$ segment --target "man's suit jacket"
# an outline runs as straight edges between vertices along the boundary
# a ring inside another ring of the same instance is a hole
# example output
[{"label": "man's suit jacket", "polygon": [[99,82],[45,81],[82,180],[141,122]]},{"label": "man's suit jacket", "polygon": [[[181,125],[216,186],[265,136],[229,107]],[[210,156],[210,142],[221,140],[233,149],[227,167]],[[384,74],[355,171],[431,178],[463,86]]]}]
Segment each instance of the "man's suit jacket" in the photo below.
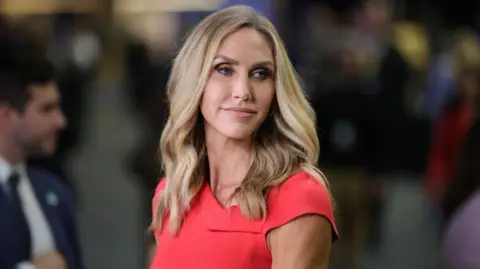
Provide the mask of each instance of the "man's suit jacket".
[{"label": "man's suit jacket", "polygon": [[[28,168],[28,176],[44,215],[50,227],[56,248],[64,257],[68,265],[68,269],[83,269],[83,264],[81,260],[80,250],[76,228],[76,220],[75,216],[76,212],[74,198],[70,191],[60,180],[43,170]],[[7,198],[4,191],[0,189],[0,269],[14,269],[15,265],[23,261],[29,261],[31,257],[23,257],[21,253],[22,246],[19,245],[18,235],[18,231],[11,220],[12,218],[7,207]]]}]

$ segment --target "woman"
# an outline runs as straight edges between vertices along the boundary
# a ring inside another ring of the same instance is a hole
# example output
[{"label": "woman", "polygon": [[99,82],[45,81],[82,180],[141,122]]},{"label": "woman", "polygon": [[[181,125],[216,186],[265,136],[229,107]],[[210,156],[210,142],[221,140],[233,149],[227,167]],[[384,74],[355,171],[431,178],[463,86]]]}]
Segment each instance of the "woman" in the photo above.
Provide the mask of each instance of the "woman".
[{"label": "woman", "polygon": [[469,269],[480,268],[480,227],[480,121],[477,120],[466,136],[463,146],[457,175],[446,192],[443,202],[443,207],[444,215],[448,223],[445,234],[442,257],[444,257],[446,269]]},{"label": "woman", "polygon": [[246,6],[233,6],[219,11],[207,17],[194,29],[176,58],[168,85],[170,115],[161,138],[161,155],[166,178],[159,184],[153,203],[153,227],[158,245],[151,269],[212,269],[216,268],[243,269],[279,269],[326,268],[332,243],[337,237],[330,197],[324,177],[315,167],[320,149],[314,122],[314,112],[304,96],[278,34],[270,22]]}]

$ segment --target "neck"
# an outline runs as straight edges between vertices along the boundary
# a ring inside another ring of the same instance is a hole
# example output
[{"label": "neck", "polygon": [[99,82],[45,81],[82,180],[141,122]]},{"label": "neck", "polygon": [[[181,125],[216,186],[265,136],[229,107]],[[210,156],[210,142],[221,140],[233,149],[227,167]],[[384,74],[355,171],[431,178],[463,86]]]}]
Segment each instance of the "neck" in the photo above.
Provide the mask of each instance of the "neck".
[{"label": "neck", "polygon": [[13,165],[20,163],[24,161],[25,157],[24,153],[17,147],[16,146],[14,142],[9,139],[8,139],[2,135],[0,135],[0,156],[1,156],[8,162]]},{"label": "neck", "polygon": [[241,140],[234,140],[217,133],[215,135],[208,132],[206,132],[206,144],[209,166],[210,176],[209,180],[212,189],[235,187],[239,186],[245,177],[251,165],[252,159],[252,152],[251,139]]}]

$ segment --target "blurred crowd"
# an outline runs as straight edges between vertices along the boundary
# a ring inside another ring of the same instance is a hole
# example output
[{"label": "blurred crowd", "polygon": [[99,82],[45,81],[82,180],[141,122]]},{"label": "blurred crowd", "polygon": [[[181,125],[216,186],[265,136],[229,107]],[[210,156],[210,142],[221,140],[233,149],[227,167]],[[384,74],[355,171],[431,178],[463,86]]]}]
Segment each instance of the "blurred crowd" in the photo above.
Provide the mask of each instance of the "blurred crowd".
[{"label": "blurred crowd", "polygon": [[73,191],[77,200],[89,199],[88,194],[76,192],[76,182],[83,181],[67,168],[71,158],[87,141],[82,140],[86,122],[85,111],[93,84],[106,80],[121,81],[130,106],[125,108],[138,116],[143,132],[136,147],[126,153],[124,165],[136,176],[141,193],[144,216],[142,227],[147,228],[151,217],[151,201],[154,189],[162,175],[158,153],[158,143],[167,112],[165,89],[172,60],[183,38],[197,22],[212,11],[227,5],[240,4],[250,5],[271,19],[279,29],[308,96],[316,110],[321,143],[320,167],[329,180],[336,205],[341,240],[335,244],[332,267],[342,269],[361,268],[365,249],[374,250],[382,248],[382,221],[388,197],[386,175],[399,174],[415,175],[412,180],[421,179],[422,192],[428,202],[442,245],[444,232],[448,231],[448,238],[465,238],[461,233],[464,228],[449,228],[456,219],[475,212],[456,214],[475,195],[480,177],[475,167],[478,163],[478,128],[472,128],[477,120],[480,82],[480,4],[464,1],[449,3],[434,1],[380,0],[313,0],[199,1],[195,4],[180,0],[177,8],[174,3],[149,5],[139,1],[100,1],[88,9],[86,2],[76,9],[72,7],[49,11],[22,8],[21,4],[10,4],[3,0],[3,12],[14,21],[30,29],[44,47],[57,70],[56,80],[62,99],[61,107],[69,124],[60,134],[57,149],[51,157],[31,158],[28,165],[42,167],[52,172]]}]

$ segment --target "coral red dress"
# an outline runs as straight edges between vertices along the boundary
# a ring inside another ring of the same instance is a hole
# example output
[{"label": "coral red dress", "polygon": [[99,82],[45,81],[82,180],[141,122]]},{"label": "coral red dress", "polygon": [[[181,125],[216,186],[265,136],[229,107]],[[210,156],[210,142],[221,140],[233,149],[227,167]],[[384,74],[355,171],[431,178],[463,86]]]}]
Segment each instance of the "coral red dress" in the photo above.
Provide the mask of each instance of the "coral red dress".
[{"label": "coral red dress", "polygon": [[[244,217],[237,205],[226,209],[218,201],[207,183],[205,183],[187,215],[177,236],[170,235],[167,224],[161,231],[154,231],[158,243],[156,253],[151,268],[152,269],[271,269],[272,259],[266,240],[267,232],[305,214],[316,214],[322,216],[328,220],[332,226],[333,239],[335,240],[339,237],[335,226],[332,206],[328,192],[320,183],[306,173],[302,172],[289,177],[281,186],[272,189],[268,195],[268,214],[265,220],[251,221]],[[157,193],[162,190],[165,184],[163,179],[157,188]]]}]

